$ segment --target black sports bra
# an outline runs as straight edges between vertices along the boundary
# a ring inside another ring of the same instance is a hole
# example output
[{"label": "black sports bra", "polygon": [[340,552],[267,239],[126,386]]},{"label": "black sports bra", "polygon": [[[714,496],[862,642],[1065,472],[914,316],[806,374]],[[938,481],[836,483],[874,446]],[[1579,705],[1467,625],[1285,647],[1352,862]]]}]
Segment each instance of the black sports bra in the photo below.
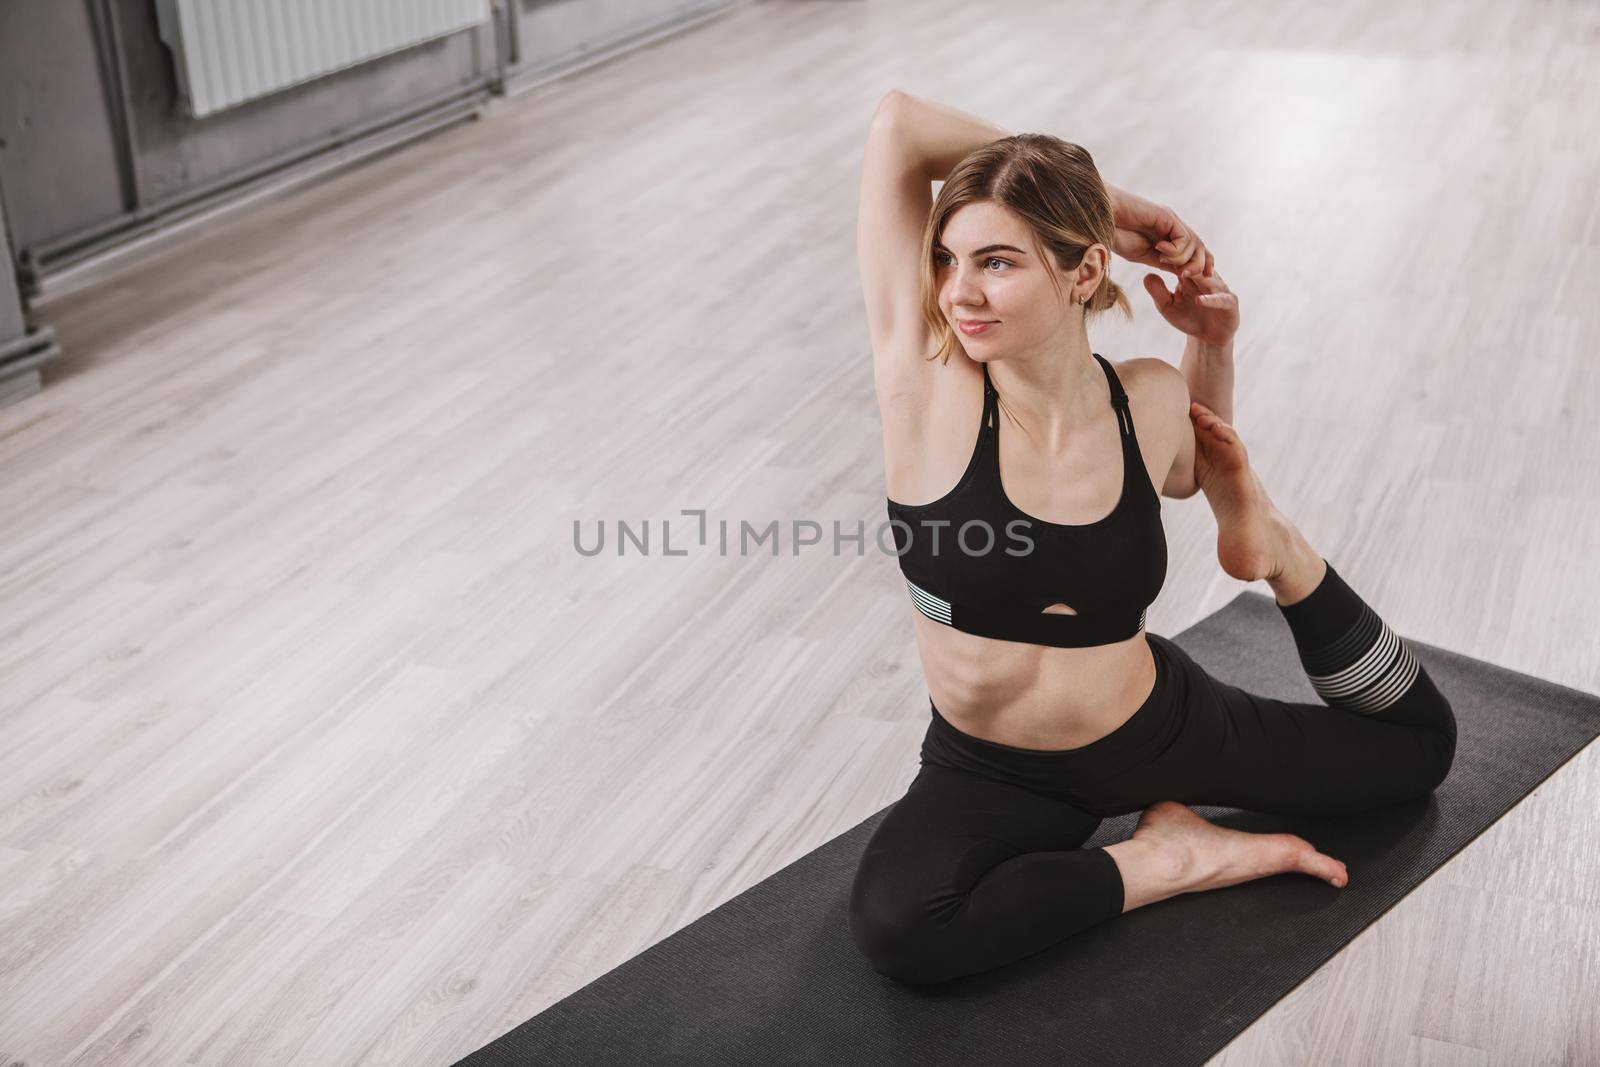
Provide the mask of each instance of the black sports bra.
[{"label": "black sports bra", "polygon": [[[932,620],[981,636],[1060,647],[1089,647],[1127,640],[1144,628],[1146,610],[1164,585],[1168,549],[1160,516],[1160,499],[1141,456],[1125,391],[1110,363],[1095,353],[1106,375],[1119,426],[1124,460],[1121,497],[1108,515],[1090,524],[1054,524],[1025,514],[1006,497],[1000,481],[997,395],[984,365],[984,407],[977,442],[967,468],[957,485],[940,499],[920,506],[886,501],[899,559],[915,607]],[[1064,602],[1077,614],[1047,613],[1043,609]]]}]

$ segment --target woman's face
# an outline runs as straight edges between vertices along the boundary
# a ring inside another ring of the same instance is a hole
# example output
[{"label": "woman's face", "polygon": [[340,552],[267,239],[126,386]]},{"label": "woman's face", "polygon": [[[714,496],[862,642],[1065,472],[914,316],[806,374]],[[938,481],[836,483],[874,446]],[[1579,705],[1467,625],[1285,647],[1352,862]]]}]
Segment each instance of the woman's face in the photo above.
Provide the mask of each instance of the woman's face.
[{"label": "woman's face", "polygon": [[[1084,331],[1082,310],[1075,300],[1092,292],[1103,270],[1092,249],[1075,271],[1061,272],[1052,260],[1041,260],[1027,225],[1005,208],[992,202],[973,202],[953,213],[933,249],[940,307],[969,356],[981,362],[1000,353],[1012,353],[1038,348],[1056,348],[1066,331]],[[981,332],[969,333],[960,328],[963,322],[994,322]],[[1049,275],[1055,273],[1062,289],[1059,297]]]}]

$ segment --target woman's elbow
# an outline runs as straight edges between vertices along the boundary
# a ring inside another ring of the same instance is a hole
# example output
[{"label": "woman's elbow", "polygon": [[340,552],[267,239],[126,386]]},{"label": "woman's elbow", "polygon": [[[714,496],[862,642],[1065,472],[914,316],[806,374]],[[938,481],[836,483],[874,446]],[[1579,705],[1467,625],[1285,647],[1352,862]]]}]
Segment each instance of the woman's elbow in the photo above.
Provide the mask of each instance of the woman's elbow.
[{"label": "woman's elbow", "polygon": [[875,109],[873,117],[874,124],[887,124],[895,120],[902,112],[909,97],[905,92],[897,88],[891,88],[880,99]]}]

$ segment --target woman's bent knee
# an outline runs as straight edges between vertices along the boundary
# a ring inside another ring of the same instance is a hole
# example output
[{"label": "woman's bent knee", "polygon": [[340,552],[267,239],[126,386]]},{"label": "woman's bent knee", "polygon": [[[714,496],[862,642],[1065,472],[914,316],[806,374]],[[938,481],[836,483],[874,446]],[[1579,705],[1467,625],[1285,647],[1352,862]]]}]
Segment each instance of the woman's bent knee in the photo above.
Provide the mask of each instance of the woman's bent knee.
[{"label": "woman's bent knee", "polygon": [[[1416,797],[1426,796],[1436,791],[1446,779],[1453,765],[1456,746],[1456,739],[1453,717],[1449,717],[1450,729],[1429,730],[1424,736],[1421,756],[1418,762],[1416,773],[1417,784],[1415,792]],[[1444,704],[1444,715],[1451,716],[1448,704]]]},{"label": "woman's bent knee", "polygon": [[1432,758],[1426,772],[1427,792],[1434,792],[1446,779],[1453,765],[1456,746],[1456,738],[1453,716],[1450,721],[1452,727],[1446,732],[1441,732],[1432,746]]},{"label": "woman's bent knee", "polygon": [[870,937],[864,939],[858,936],[856,942],[870,966],[879,974],[905,984],[928,984],[941,982],[955,976],[929,959],[926,953],[911,940],[903,938],[877,939]]},{"label": "woman's bent knee", "polygon": [[939,959],[939,933],[919,911],[915,901],[893,895],[882,886],[869,883],[858,877],[852,891],[848,919],[850,934],[858,949],[877,973],[906,984],[936,983],[956,976],[960,971],[952,971],[948,961]]}]

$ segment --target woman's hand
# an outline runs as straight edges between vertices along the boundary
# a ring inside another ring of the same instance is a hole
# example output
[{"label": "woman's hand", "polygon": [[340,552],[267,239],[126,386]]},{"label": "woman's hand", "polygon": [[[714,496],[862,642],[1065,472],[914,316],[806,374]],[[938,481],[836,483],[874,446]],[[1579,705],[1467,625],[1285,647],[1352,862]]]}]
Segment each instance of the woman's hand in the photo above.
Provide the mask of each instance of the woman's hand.
[{"label": "woman's hand", "polygon": [[1183,273],[1173,291],[1169,292],[1159,274],[1145,274],[1144,286],[1165,319],[1178,330],[1197,339],[1202,344],[1221,346],[1232,340],[1239,323],[1239,306],[1237,296],[1231,292],[1219,274]]},{"label": "woman's hand", "polygon": [[1169,208],[1128,192],[1108,185],[1107,189],[1112,205],[1115,229],[1113,251],[1125,259],[1180,274],[1185,270],[1210,276],[1213,268],[1213,257],[1196,234]]}]

